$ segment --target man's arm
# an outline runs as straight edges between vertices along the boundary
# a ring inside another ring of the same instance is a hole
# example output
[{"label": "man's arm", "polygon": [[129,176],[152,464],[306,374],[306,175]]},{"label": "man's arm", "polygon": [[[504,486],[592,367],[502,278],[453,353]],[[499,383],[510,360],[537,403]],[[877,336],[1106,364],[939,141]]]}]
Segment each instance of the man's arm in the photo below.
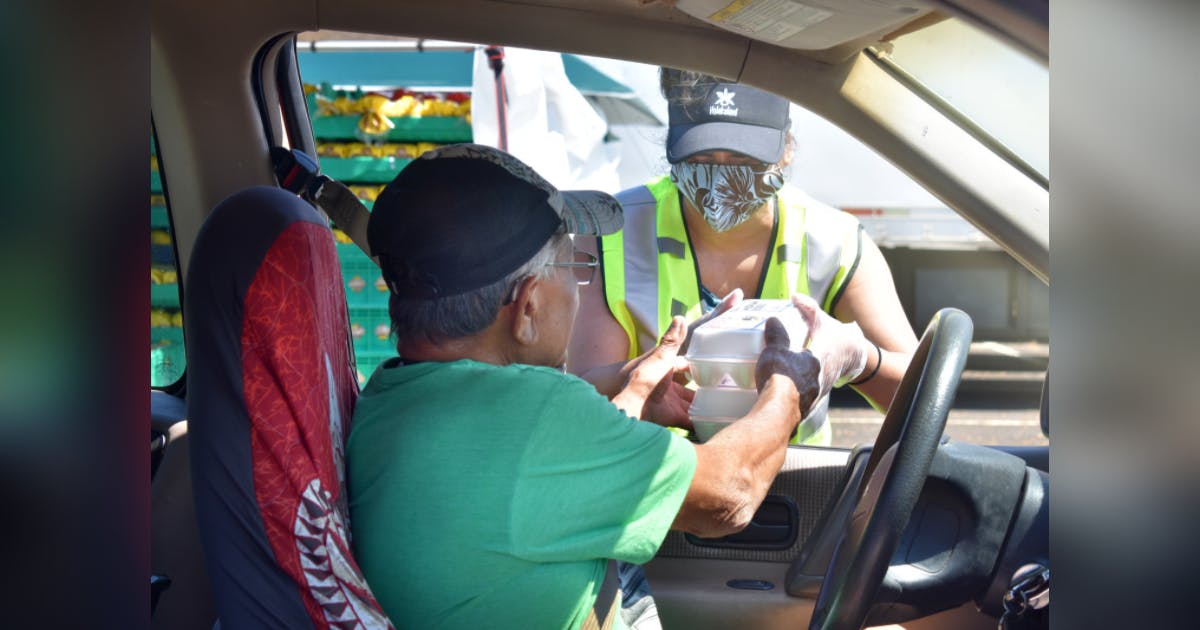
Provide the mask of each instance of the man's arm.
[{"label": "man's arm", "polygon": [[[756,383],[760,392],[757,402],[747,415],[724,428],[706,443],[694,446],[697,458],[696,469],[687,494],[671,528],[707,537],[716,537],[739,531],[749,523],[784,461],[788,440],[803,416],[822,393],[819,386],[820,364],[811,352],[794,353],[789,350],[789,339],[785,328],[776,318],[767,321],[765,336],[766,346],[756,366]],[[684,328],[682,318],[676,317],[662,344],[646,357],[633,373],[626,389],[632,398],[639,392],[654,390],[670,378]]]},{"label": "man's arm", "polygon": [[801,418],[801,397],[790,378],[775,373],[762,389],[757,403],[747,415],[724,428],[705,444],[696,444],[696,470],[687,494],[671,528],[704,537],[718,537],[738,532],[747,526],[782,466],[786,455],[787,443]]}]

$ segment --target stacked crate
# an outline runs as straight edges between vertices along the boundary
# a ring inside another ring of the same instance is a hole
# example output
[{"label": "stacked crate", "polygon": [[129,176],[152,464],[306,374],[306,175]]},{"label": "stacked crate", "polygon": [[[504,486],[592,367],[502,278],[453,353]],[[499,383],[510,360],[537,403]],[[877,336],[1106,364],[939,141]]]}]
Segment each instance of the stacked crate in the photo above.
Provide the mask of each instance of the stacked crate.
[{"label": "stacked crate", "polygon": [[[381,190],[412,160],[424,152],[443,144],[470,142],[472,137],[469,115],[470,101],[463,93],[417,94],[401,89],[388,94],[336,91],[326,86],[305,85],[322,174],[347,184],[369,209]],[[360,383],[364,383],[380,362],[397,354],[387,309],[388,291],[377,266],[341,232],[335,229]]]},{"label": "stacked crate", "polygon": [[150,281],[150,373],[151,386],[156,387],[168,386],[176,382],[183,373],[185,365],[182,320],[179,296],[179,282],[170,223],[162,191],[162,185],[156,153],[151,142],[150,186],[151,256]]}]

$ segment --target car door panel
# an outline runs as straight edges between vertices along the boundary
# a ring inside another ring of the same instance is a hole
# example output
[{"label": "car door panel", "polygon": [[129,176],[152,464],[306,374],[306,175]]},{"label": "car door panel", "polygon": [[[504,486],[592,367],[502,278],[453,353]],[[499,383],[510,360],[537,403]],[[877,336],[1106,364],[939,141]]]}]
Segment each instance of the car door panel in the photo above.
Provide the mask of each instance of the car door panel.
[{"label": "car door panel", "polygon": [[[644,567],[665,627],[705,628],[737,627],[748,628],[796,627],[796,620],[810,617],[814,600],[789,596],[785,590],[787,569],[810,537],[816,534],[827,507],[841,493],[852,452],[847,449],[790,447],[781,471],[770,488],[765,506],[754,518],[767,541],[747,541],[744,534],[721,540],[701,539],[675,530],[669,533],[655,558]],[[769,530],[782,527],[781,520],[791,528],[786,545],[779,544],[778,533]]]}]

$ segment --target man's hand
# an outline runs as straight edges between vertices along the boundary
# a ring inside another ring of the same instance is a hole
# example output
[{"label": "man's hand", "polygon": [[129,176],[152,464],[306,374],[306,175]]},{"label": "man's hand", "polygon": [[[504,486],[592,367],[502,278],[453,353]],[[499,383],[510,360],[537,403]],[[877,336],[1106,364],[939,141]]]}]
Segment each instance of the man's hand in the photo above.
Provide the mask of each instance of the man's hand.
[{"label": "man's hand", "polygon": [[683,316],[675,316],[657,347],[635,360],[624,387],[611,401],[629,415],[651,421],[664,426],[676,426],[691,428],[688,412],[694,392],[673,381],[676,373],[687,369],[686,359],[679,356],[681,346],[688,334]]},{"label": "man's hand", "polygon": [[832,389],[843,385],[859,376],[867,364],[868,356],[873,350],[871,343],[866,339],[857,323],[843,323],[825,313],[811,297],[795,293],[791,299],[809,328],[804,346],[820,361],[821,370],[820,381],[820,395],[824,395]]},{"label": "man's hand", "polygon": [[701,325],[728,311],[742,301],[743,297],[743,292],[741,288],[736,288],[722,299],[720,303],[708,313],[688,325],[686,336],[679,350],[679,354],[685,354],[689,346],[694,330]]},{"label": "man's hand", "polygon": [[819,380],[821,369],[820,362],[807,350],[797,353],[790,350],[790,338],[784,325],[776,317],[772,317],[765,323],[765,347],[757,362],[755,376],[757,388],[760,392],[769,378],[774,374],[778,374],[789,377],[795,385],[800,398],[801,417],[807,416],[812,406],[820,396]]}]

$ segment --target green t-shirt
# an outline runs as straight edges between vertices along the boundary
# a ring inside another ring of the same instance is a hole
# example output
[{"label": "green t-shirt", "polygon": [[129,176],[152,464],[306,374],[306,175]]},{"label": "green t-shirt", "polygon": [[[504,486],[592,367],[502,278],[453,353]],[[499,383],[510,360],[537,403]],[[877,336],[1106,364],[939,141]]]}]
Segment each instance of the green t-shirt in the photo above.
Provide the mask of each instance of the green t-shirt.
[{"label": "green t-shirt", "polygon": [[592,607],[609,558],[640,564],[652,559],[680,508],[695,470],[695,453],[691,444],[656,425],[629,418],[584,381],[549,368],[515,365],[500,367],[466,360],[450,363],[386,364],[375,372],[357,401],[346,456],[354,553],[374,594],[397,627],[577,628]]}]

